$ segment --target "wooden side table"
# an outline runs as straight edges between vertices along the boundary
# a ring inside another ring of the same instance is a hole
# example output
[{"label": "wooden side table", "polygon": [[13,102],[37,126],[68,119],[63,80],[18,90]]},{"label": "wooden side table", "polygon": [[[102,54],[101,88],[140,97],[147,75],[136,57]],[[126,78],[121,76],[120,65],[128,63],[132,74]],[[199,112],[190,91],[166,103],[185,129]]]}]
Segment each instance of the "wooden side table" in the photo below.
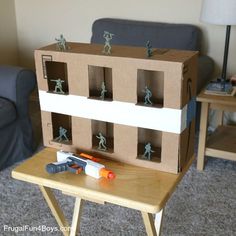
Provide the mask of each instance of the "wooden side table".
[{"label": "wooden side table", "polygon": [[[200,125],[199,142],[198,151],[197,170],[204,170],[204,163],[205,155],[229,160],[236,160],[236,126],[223,126],[223,117],[224,111],[231,111],[236,112],[236,97],[230,96],[224,96],[204,94],[204,90],[197,96],[197,101],[201,102],[201,114]],[[217,118],[217,123],[218,127],[213,134],[207,137],[207,130],[209,110],[211,108],[219,111],[219,115]]]},{"label": "wooden side table", "polygon": [[[62,212],[55,198],[51,189],[57,189],[68,195],[75,197],[75,203],[73,217],[71,227],[69,231],[63,231],[62,234],[73,236],[77,233],[84,200],[89,200],[98,203],[103,204],[107,202],[134,209],[141,211],[147,234],[150,236],[160,235],[163,210],[169,198],[170,198],[176,187],[192,163],[193,157],[189,162],[185,169],[179,174],[172,174],[144,168],[129,165],[108,160],[102,162],[106,167],[114,171],[117,176],[115,180],[99,179],[98,180],[82,173],[78,176],[69,172],[65,172],[56,174],[48,174],[45,170],[46,164],[56,161],[56,150],[51,148],[46,148],[14,169],[12,173],[13,177],[20,180],[39,185],[41,191],[57,222],[61,228],[69,225]],[[155,214],[155,222],[152,214]]]}]

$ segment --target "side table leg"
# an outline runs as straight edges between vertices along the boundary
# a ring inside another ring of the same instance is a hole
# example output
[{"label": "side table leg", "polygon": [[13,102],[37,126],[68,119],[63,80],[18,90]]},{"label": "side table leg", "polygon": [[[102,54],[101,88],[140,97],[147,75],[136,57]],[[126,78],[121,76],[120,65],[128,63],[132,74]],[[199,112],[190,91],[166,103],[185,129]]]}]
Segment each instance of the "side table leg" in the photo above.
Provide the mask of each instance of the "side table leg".
[{"label": "side table leg", "polygon": [[161,211],[155,214],[155,226],[157,234],[158,235],[162,234],[161,233],[162,222],[164,210],[164,207]]},{"label": "side table leg", "polygon": [[81,213],[82,212],[83,200],[81,198],[77,197],[76,198],[75,203],[73,216],[72,223],[71,227],[70,236],[75,236],[78,230],[80,221]]},{"label": "side table leg", "polygon": [[53,193],[50,188],[42,186],[39,186],[40,189],[48,205],[52,212],[52,213],[56,220],[58,224],[61,228],[66,229],[68,229],[68,231],[64,231],[64,230],[62,232],[64,236],[68,236],[69,234],[69,225],[65,218],[63,213],[57,202],[57,201]]},{"label": "side table leg", "polygon": [[203,102],[202,101],[201,107],[201,111],[200,128],[199,138],[198,149],[197,167],[198,170],[203,170],[204,168],[205,147],[206,143],[207,131],[208,118],[209,108],[209,103]]},{"label": "side table leg", "polygon": [[154,224],[153,214],[145,212],[141,212],[142,214],[143,219],[146,230],[148,236],[157,236],[161,235],[161,230],[162,220],[163,212],[164,210],[162,209],[161,211],[155,214],[155,222]]}]

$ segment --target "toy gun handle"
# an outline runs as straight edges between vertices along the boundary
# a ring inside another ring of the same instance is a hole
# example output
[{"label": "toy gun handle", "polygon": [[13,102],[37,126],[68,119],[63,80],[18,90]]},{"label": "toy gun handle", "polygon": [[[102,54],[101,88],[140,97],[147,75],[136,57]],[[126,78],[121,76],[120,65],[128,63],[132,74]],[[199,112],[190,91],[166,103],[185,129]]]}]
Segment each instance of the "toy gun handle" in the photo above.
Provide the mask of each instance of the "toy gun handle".
[{"label": "toy gun handle", "polygon": [[80,174],[83,170],[83,168],[77,164],[72,162],[65,162],[63,163],[51,163],[46,165],[46,171],[51,174],[57,173],[65,171],[67,171],[71,172],[75,174]]},{"label": "toy gun handle", "polygon": [[57,164],[51,163],[46,165],[46,171],[51,174],[56,173],[57,173],[61,172],[66,171],[68,170],[68,166],[66,162],[62,164]]}]

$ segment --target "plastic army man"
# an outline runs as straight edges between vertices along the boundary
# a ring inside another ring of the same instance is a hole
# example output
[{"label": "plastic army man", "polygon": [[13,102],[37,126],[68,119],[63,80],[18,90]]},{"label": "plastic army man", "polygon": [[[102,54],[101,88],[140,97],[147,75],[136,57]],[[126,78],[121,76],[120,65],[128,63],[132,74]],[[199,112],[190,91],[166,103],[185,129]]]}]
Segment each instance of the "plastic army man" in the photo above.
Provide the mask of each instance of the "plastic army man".
[{"label": "plastic army man", "polygon": [[143,155],[146,159],[151,160],[151,153],[155,153],[154,152],[151,148],[151,144],[148,142],[145,146],[145,151]]},{"label": "plastic army man", "polygon": [[104,31],[104,35],[103,36],[105,39],[105,44],[103,49],[103,53],[109,55],[107,54],[111,54],[111,46],[110,42],[112,39],[114,35],[114,34],[107,32],[109,31]]},{"label": "plastic army man", "polygon": [[98,149],[101,150],[106,151],[107,150],[106,143],[106,139],[102,134],[100,131],[99,134],[96,136],[99,140],[99,145]]},{"label": "plastic army man", "polygon": [[61,34],[59,39],[55,38],[55,39],[57,42],[57,46],[60,51],[65,51],[69,48],[68,47],[66,43],[66,40],[63,35],[64,34]]},{"label": "plastic army man", "polygon": [[149,40],[148,40],[146,44],[147,57],[151,57],[153,53],[152,47]]},{"label": "plastic army man", "polygon": [[145,87],[144,91],[145,95],[144,101],[145,99],[144,104],[146,105],[151,104],[152,106],[152,103],[150,99],[152,96],[152,92],[147,88],[149,87],[145,86]]},{"label": "plastic army man", "polygon": [[103,83],[102,81],[101,92],[101,93],[100,97],[103,101],[105,97],[105,93],[107,92],[105,85],[104,81]]},{"label": "plastic army man", "polygon": [[57,139],[60,143],[64,138],[64,140],[69,141],[69,139],[68,139],[66,134],[67,132],[68,131],[64,128],[60,126],[59,129],[59,137],[56,138],[56,141]]},{"label": "plastic army man", "polygon": [[[54,91],[56,93],[58,93],[64,94],[64,91],[62,89],[62,83],[66,82],[65,81],[60,79],[60,78],[56,80],[52,80],[50,81],[56,82],[56,83]],[[58,91],[59,89],[59,92]]]}]

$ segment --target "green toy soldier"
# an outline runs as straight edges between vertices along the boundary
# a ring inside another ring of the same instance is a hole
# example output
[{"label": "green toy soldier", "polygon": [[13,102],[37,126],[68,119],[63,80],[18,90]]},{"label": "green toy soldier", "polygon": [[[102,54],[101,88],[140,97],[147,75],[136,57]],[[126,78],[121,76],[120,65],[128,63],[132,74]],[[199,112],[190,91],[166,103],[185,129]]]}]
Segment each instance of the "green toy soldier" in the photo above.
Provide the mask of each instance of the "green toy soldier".
[{"label": "green toy soldier", "polygon": [[[60,78],[56,80],[52,80],[50,81],[56,82],[55,89],[54,88],[54,93],[58,93],[64,94],[64,91],[62,89],[62,83],[66,82],[65,81],[60,79]],[[59,92],[58,91],[59,89]]]},{"label": "green toy soldier", "polygon": [[114,34],[107,32],[109,31],[104,31],[104,35],[103,36],[105,39],[105,44],[103,49],[103,53],[109,55],[107,54],[111,54],[111,46],[110,42],[112,39],[114,35]]},{"label": "green toy soldier", "polygon": [[103,101],[105,97],[105,93],[107,92],[105,85],[104,81],[103,83],[102,81],[101,92],[101,96],[100,97]]},{"label": "green toy soldier", "polygon": [[59,135],[55,140],[59,141],[60,143],[64,138],[64,140],[69,141],[69,139],[68,139],[66,134],[67,132],[68,131],[64,128],[60,126],[59,129]]},{"label": "green toy soldier", "polygon": [[148,40],[146,44],[147,57],[151,57],[153,53],[152,47],[149,40]]},{"label": "green toy soldier", "polygon": [[63,35],[64,34],[61,34],[59,39],[55,38],[55,39],[57,42],[57,48],[61,51],[66,51],[68,48],[66,41],[66,40]]},{"label": "green toy soldier", "polygon": [[144,104],[146,105],[151,104],[152,106],[152,103],[150,99],[152,96],[152,92],[147,88],[149,87],[145,86],[145,87],[144,91],[145,95],[144,101],[145,99]]},{"label": "green toy soldier", "polygon": [[98,149],[104,151],[108,150],[107,149],[106,145],[105,147],[106,143],[106,139],[102,134],[100,131],[99,134],[96,136],[99,140],[99,145]]},{"label": "green toy soldier", "polygon": [[155,153],[154,152],[151,148],[151,144],[148,142],[145,146],[145,151],[143,155],[145,158],[145,159],[150,160],[151,160],[151,153]]}]

